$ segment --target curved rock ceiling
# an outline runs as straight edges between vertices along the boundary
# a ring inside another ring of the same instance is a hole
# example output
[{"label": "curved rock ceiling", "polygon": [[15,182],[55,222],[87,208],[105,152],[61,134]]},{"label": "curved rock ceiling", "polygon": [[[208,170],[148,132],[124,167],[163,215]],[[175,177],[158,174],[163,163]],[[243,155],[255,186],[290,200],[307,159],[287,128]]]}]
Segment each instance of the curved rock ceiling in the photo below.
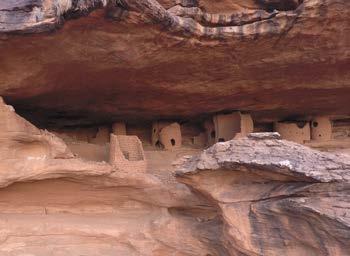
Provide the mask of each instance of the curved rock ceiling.
[{"label": "curved rock ceiling", "polygon": [[349,115],[350,85],[350,2],[346,0],[262,1],[181,1],[127,0],[110,2],[94,0],[77,1],[50,1],[19,0],[9,4],[0,3],[0,94],[22,114],[37,123],[69,125],[109,122],[116,120],[145,121],[160,118],[174,118],[185,119],[226,110],[250,111],[257,120],[270,120],[277,118],[304,117],[315,114]]}]

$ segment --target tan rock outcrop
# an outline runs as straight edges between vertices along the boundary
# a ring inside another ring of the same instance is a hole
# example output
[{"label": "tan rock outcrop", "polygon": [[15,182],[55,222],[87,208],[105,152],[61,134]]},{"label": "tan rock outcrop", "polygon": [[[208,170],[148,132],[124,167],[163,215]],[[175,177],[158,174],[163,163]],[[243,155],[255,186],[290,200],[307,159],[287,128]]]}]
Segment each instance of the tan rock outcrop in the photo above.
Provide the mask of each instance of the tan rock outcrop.
[{"label": "tan rock outcrop", "polygon": [[[90,256],[119,254],[124,255],[160,256],[167,255],[196,256],[201,255],[281,255],[347,255],[350,248],[347,242],[350,235],[349,204],[350,156],[322,153],[291,142],[280,140],[278,134],[251,134],[247,137],[216,144],[197,157],[185,157],[177,174],[179,182],[171,178],[171,173],[156,176],[148,169],[139,173],[136,167],[128,168],[117,161],[117,156],[139,163],[141,154],[145,160],[142,150],[135,150],[135,145],[142,145],[136,136],[112,135],[111,143],[112,163],[87,161],[74,157],[63,141],[52,134],[38,129],[17,115],[12,108],[1,101],[0,106],[1,123],[0,130],[1,147],[0,154],[0,227],[1,231],[0,254],[6,256],[30,254],[37,255],[51,255],[82,254]],[[36,147],[39,142],[46,145],[46,152]],[[30,147],[22,148],[22,142],[29,143]]]},{"label": "tan rock outcrop", "polygon": [[[325,151],[340,141],[329,141],[330,121],[334,116],[349,119],[350,1],[346,0],[113,0],[0,0],[0,94],[19,114],[39,127],[56,130],[55,134],[39,129],[19,116],[0,98],[0,256],[60,256],[64,255],[107,256],[123,255],[160,256],[294,255],[299,256],[350,255],[350,240],[349,156],[321,153],[292,142],[280,140],[278,134],[249,134],[253,129],[252,116],[258,124],[269,124],[260,130],[271,130],[274,121],[316,117],[311,124],[311,136]],[[240,127],[225,121],[205,121],[207,144],[211,145],[220,140],[234,140],[216,144],[198,156],[204,138],[200,124],[215,113],[231,113],[236,109],[252,115],[235,114]],[[334,132],[343,143],[344,151],[348,149],[349,127],[348,123]],[[150,124],[155,120],[179,120],[182,126],[168,122],[157,122],[150,146]],[[183,163],[176,181],[171,161],[185,154],[190,154],[174,163]],[[284,135],[281,128],[282,137],[301,142],[306,139],[292,129],[292,135]],[[124,124],[111,125],[114,120],[124,120],[128,125],[128,137]],[[192,122],[196,128],[189,132],[183,127]],[[154,145],[177,150],[158,151]],[[108,125],[99,129],[95,135],[95,128],[103,123]]]},{"label": "tan rock outcrop", "polygon": [[[11,106],[5,105],[0,97],[0,200],[0,256],[29,255],[85,255],[89,256],[140,255],[146,256],[163,255],[222,255],[223,248],[216,244],[216,230],[218,223],[214,220],[211,225],[198,221],[199,218],[215,217],[216,211],[204,199],[198,198],[184,185],[176,182],[164,181],[149,173],[137,171],[137,167],[131,169],[118,163],[109,164],[105,162],[87,161],[74,157],[62,140],[46,131],[40,130],[16,114]],[[133,136],[116,136],[112,134],[111,144],[119,143],[120,152],[129,152],[128,158],[133,162],[138,155],[133,151],[135,142],[141,143]]]},{"label": "tan rock outcrop", "polygon": [[186,161],[178,170],[178,179],[187,184],[195,191],[207,197],[221,211],[220,218],[223,222],[221,239],[229,255],[346,255],[350,252],[348,240],[350,233],[350,199],[348,191],[350,187],[350,157],[345,155],[336,155],[315,151],[299,144],[281,140],[278,134],[265,133],[257,134],[253,133],[246,138],[239,139],[217,144],[206,150],[199,156]]},{"label": "tan rock outcrop", "polygon": [[22,159],[24,162],[34,160],[41,159],[43,160],[48,159],[73,158],[72,154],[64,142],[53,134],[47,131],[40,130],[27,121],[16,114],[13,107],[5,104],[2,98],[0,96],[0,142],[1,146],[0,151],[0,159],[5,161],[10,160],[8,161]]}]

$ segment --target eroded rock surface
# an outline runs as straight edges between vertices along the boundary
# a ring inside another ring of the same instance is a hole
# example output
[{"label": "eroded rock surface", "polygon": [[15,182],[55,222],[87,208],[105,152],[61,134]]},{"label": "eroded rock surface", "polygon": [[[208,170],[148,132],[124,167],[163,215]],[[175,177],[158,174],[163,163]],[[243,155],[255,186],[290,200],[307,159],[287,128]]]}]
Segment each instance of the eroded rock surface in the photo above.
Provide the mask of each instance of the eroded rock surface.
[{"label": "eroded rock surface", "polygon": [[[178,160],[177,181],[171,178],[171,173],[156,173],[125,169],[117,163],[87,161],[74,156],[64,142],[53,134],[39,129],[15,113],[13,108],[0,100],[0,199],[0,255],[13,256],[32,254],[37,256],[58,255],[142,255],[146,256],[181,255],[205,256],[246,255],[349,255],[350,221],[350,159],[348,155],[321,153],[295,143],[280,140],[278,133],[253,133],[244,138],[216,144],[196,157],[188,156]],[[146,155],[153,154],[149,150]]]},{"label": "eroded rock surface", "polygon": [[[70,125],[122,120],[154,120],[160,118],[187,118],[224,110],[243,110],[252,112],[254,118],[274,120],[298,116],[327,114],[348,115],[349,75],[349,0],[261,1],[178,1],[132,0],[103,2],[99,1],[27,1],[3,1],[1,9],[14,11],[5,15],[1,13],[1,18],[17,19],[12,26],[1,23],[10,33],[2,34],[0,42],[0,93],[23,114],[41,124]],[[53,24],[60,20],[66,20],[62,28],[54,31],[51,25],[43,27],[52,33],[39,33],[13,36],[11,32],[31,30],[46,21],[49,16]],[[24,24],[27,16],[18,17],[26,5],[35,6],[23,14],[33,17],[33,10],[40,10],[42,18],[30,25]],[[94,10],[86,17],[85,9]],[[56,12],[46,12],[45,5]],[[53,8],[54,2],[58,7]]]},{"label": "eroded rock surface", "polygon": [[350,251],[349,239],[350,235],[350,159],[348,155],[337,155],[315,151],[295,143],[280,140],[277,134],[251,134],[249,137],[216,144],[202,153],[199,157],[186,160],[178,170],[178,179],[187,184],[195,191],[205,197],[218,207],[223,224],[221,239],[230,255],[348,255]]},{"label": "eroded rock surface", "polygon": [[[196,196],[183,184],[163,181],[152,174],[129,169],[125,170],[117,165],[111,165],[105,162],[85,161],[74,156],[63,141],[51,133],[39,129],[17,115],[12,107],[4,104],[0,97],[0,199],[0,255],[7,256],[30,255],[42,256],[53,255],[173,255],[225,255],[225,250],[215,237],[221,222],[216,217],[216,210],[204,199]],[[210,218],[210,222],[202,223],[198,218]]]}]

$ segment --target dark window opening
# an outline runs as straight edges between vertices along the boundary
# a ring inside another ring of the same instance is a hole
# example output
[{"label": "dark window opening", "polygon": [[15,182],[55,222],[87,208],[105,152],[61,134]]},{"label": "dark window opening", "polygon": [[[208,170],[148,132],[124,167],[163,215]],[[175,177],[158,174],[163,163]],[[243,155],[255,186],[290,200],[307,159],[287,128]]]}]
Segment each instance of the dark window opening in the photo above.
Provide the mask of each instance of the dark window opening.
[{"label": "dark window opening", "polygon": [[269,12],[273,12],[274,10],[285,11],[289,11],[297,9],[299,5],[303,3],[303,0],[255,0],[255,1],[260,7],[260,8],[265,10]]},{"label": "dark window opening", "polygon": [[153,132],[156,133],[156,129],[153,129]]},{"label": "dark window opening", "polygon": [[155,144],[156,147],[160,149],[163,149],[164,148],[161,142],[158,140]]},{"label": "dark window opening", "polygon": [[304,121],[300,121],[296,123],[298,128],[302,129],[303,128],[304,128],[307,123],[307,122]]},{"label": "dark window opening", "polygon": [[175,146],[176,142],[175,144],[175,139],[171,139],[171,142],[172,146]]},{"label": "dark window opening", "polygon": [[219,137],[218,142],[225,142],[225,139],[224,138],[220,138]]},{"label": "dark window opening", "polygon": [[125,159],[129,160],[130,159],[129,154],[129,152],[124,151],[122,152],[125,158]]},{"label": "dark window opening", "polygon": [[313,127],[318,127],[318,122],[313,122]]},{"label": "dark window opening", "polygon": [[212,131],[210,135],[212,137],[210,138],[215,138],[215,134],[216,136],[215,131]]}]

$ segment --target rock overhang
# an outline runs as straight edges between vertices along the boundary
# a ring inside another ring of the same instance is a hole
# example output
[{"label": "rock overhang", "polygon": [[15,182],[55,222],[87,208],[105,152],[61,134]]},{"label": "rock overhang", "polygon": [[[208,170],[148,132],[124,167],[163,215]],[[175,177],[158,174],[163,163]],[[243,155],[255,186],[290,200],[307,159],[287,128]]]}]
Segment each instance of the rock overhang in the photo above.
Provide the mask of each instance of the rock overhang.
[{"label": "rock overhang", "polygon": [[[118,22],[105,18],[105,10],[99,8],[86,16],[66,22],[57,32],[22,36],[5,35],[0,43],[2,62],[0,94],[22,114],[34,121],[57,124],[61,122],[83,124],[129,119],[147,121],[163,118],[168,119],[187,119],[226,110],[240,110],[252,112],[254,117],[262,120],[319,114],[348,114],[349,75],[346,69],[349,65],[348,46],[348,10],[346,1],[303,1],[302,8],[290,29],[276,33],[268,33],[275,30],[267,30],[259,36],[227,36],[215,38],[176,31],[163,24],[150,24],[136,15],[138,6],[128,18]],[[160,2],[168,8],[172,6],[167,3]],[[277,26],[274,21],[268,26]],[[132,7],[133,1],[126,1]],[[208,2],[199,1],[203,6]]]}]

